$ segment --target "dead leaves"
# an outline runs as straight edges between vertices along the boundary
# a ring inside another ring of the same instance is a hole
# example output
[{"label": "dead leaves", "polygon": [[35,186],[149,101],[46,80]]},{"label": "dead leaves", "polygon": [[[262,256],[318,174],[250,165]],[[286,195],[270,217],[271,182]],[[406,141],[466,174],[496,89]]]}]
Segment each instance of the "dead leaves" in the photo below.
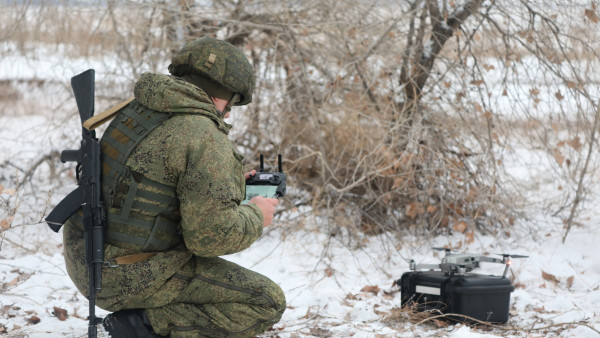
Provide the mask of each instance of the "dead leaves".
[{"label": "dead leaves", "polygon": [[16,189],[14,188],[7,189],[2,185],[0,183],[0,194],[13,195],[16,193]]},{"label": "dead leaves", "polygon": [[0,222],[0,231],[4,231],[10,228],[11,227],[14,216],[10,216],[5,219],[1,221]]},{"label": "dead leaves", "polygon": [[[24,311],[21,307],[11,304],[0,307],[0,316],[11,319],[13,318],[20,319],[26,325],[36,325],[40,323],[42,319],[38,315],[37,311],[33,310],[28,310]],[[47,314],[51,315],[61,321],[66,321],[69,317],[68,310],[55,306],[53,308],[47,310]],[[14,330],[19,330],[24,327],[13,322],[12,329],[7,328],[4,324],[0,323],[0,336],[3,334],[14,334]],[[79,317],[76,313],[72,316],[78,318],[88,320],[85,318]]]},{"label": "dead leaves", "polygon": [[531,88],[529,92],[533,99],[534,103],[534,107],[537,107],[537,104],[542,101],[541,100],[539,97],[540,91],[541,93],[540,89],[536,88]]},{"label": "dead leaves", "polygon": [[[0,313],[3,317],[8,318],[24,317],[25,322],[29,325],[35,325],[41,322],[41,319],[37,315],[37,311],[33,310],[22,311],[21,307],[11,304],[9,305],[5,305],[0,308]],[[9,334],[9,329],[4,325],[0,323],[0,334]],[[15,324],[13,324],[12,330],[18,330],[22,328],[22,326]]]},{"label": "dead leaves", "polygon": [[493,118],[493,113],[491,111],[487,110],[484,113],[483,111],[483,115],[486,120],[492,120]]},{"label": "dead leaves", "polygon": [[351,294],[353,293],[348,293],[345,298],[347,300],[357,300],[361,299],[356,295]]},{"label": "dead leaves", "polygon": [[553,156],[555,160],[559,166],[562,166],[565,160],[565,157],[560,150],[561,149],[555,148],[553,151]]},{"label": "dead leaves", "polygon": [[433,322],[434,325],[438,328],[444,328],[450,326],[450,323],[447,321],[442,320],[438,319],[434,319]]},{"label": "dead leaves", "polygon": [[576,151],[578,151],[581,149],[582,145],[581,140],[578,135],[572,139],[566,142],[571,147]]},{"label": "dead leaves", "polygon": [[566,284],[568,289],[570,289],[572,287],[574,280],[574,276],[571,276],[567,278],[567,282]]},{"label": "dead leaves", "polygon": [[53,315],[57,318],[62,321],[64,321],[68,318],[68,314],[67,310],[60,308],[56,307],[53,307]]},{"label": "dead leaves", "polygon": [[600,19],[596,13],[596,5],[593,3],[592,2],[591,9],[585,9],[584,12],[585,17],[591,21],[591,22],[596,23],[600,22]]},{"label": "dead leaves", "polygon": [[473,80],[469,83],[472,84],[476,86],[480,86],[485,83],[484,80],[478,79],[477,80]]},{"label": "dead leaves", "polygon": [[33,316],[27,319],[27,321],[28,323],[33,325],[38,324],[41,320],[38,316],[34,315]]},{"label": "dead leaves", "polygon": [[466,222],[462,221],[463,222],[459,222],[453,225],[453,230],[454,230],[458,232],[463,233],[466,231],[467,227],[467,226]]},{"label": "dead leaves", "polygon": [[582,83],[578,83],[568,80],[567,79],[566,84],[569,89],[575,89],[580,90],[584,88],[584,84]]},{"label": "dead leaves", "polygon": [[[570,139],[561,141],[557,143],[555,148],[552,150],[552,154],[556,162],[559,166],[566,164],[568,168],[571,164],[571,160],[565,156],[565,153],[568,153],[570,148],[572,151],[579,152],[582,150],[583,144],[581,139],[578,135]],[[557,132],[559,131],[555,128],[559,128],[553,125],[553,129]],[[569,147],[568,149],[565,146]]]},{"label": "dead leaves", "polygon": [[406,207],[405,213],[409,218],[414,219],[420,214],[424,214],[425,210],[422,203],[418,202],[413,202],[409,204]]},{"label": "dead leaves", "polygon": [[5,305],[0,308],[0,315],[1,315],[8,318],[12,318],[16,317],[16,316],[15,312],[20,310],[21,308],[12,304],[10,305]]},{"label": "dead leaves", "polygon": [[[560,284],[560,280],[554,275],[546,272],[542,270],[542,277],[543,279],[552,283],[555,285],[559,285]],[[571,276],[566,279],[565,284],[568,289],[572,287],[574,280],[574,276]]]},{"label": "dead leaves", "polygon": [[482,115],[486,120],[491,121],[493,118],[493,112],[489,110],[484,110],[480,103],[476,102],[472,103],[474,110]]},{"label": "dead leaves", "polygon": [[13,273],[17,273],[19,274],[10,281],[9,282],[0,284],[0,293],[4,292],[17,286],[23,283],[28,280],[31,276],[33,274],[21,272],[21,271],[17,269],[10,271]]},{"label": "dead leaves", "polygon": [[372,297],[373,295],[377,295],[382,290],[377,286],[379,285],[366,285],[361,289],[359,294],[355,294],[349,293],[346,295],[345,300],[363,300],[363,299]]},{"label": "dead leaves", "polygon": [[564,97],[560,90],[555,93],[555,97],[560,101],[564,99]]},{"label": "dead leaves", "polygon": [[547,281],[549,281],[555,284],[559,284],[559,280],[553,275],[544,271],[542,271],[542,278]]},{"label": "dead leaves", "polygon": [[374,286],[366,286],[361,289],[361,292],[367,292],[372,293],[376,295],[379,293],[380,289],[377,285],[372,285]]},{"label": "dead leaves", "polygon": [[530,94],[534,97],[538,97],[538,96],[540,93],[541,92],[540,89],[536,88],[533,88],[529,90]]},{"label": "dead leaves", "polygon": [[465,240],[467,244],[470,244],[474,242],[474,232],[472,231],[467,231],[465,234]]},{"label": "dead leaves", "polygon": [[[0,231],[4,231],[10,228],[14,219],[14,215],[12,215],[0,221]],[[7,195],[11,196],[15,194],[17,189],[13,188],[6,189],[4,186],[0,184],[0,195]]]},{"label": "dead leaves", "polygon": [[524,39],[529,43],[531,43],[535,42],[535,36],[533,31],[529,29],[525,29],[517,32],[518,36]]}]

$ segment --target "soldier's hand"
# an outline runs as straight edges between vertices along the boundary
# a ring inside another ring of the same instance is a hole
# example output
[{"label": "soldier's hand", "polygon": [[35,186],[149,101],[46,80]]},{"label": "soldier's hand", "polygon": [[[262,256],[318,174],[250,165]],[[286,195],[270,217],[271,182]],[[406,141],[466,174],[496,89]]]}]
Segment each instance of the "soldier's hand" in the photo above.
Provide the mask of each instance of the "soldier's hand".
[{"label": "soldier's hand", "polygon": [[251,172],[248,172],[244,174],[245,180],[247,180],[252,176],[256,175],[256,170],[252,170]]},{"label": "soldier's hand", "polygon": [[267,198],[260,196],[256,196],[250,199],[249,203],[257,205],[262,212],[263,216],[263,228],[269,225],[272,223],[275,210],[275,206],[280,202],[275,198]]}]

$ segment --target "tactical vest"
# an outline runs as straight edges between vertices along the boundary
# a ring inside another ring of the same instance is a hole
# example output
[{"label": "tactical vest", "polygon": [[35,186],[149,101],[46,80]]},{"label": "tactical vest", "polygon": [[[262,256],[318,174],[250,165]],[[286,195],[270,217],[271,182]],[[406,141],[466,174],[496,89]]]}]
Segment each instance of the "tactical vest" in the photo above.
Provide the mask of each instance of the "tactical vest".
[{"label": "tactical vest", "polygon": [[[102,154],[102,191],[107,214],[107,225],[105,235],[105,243],[119,247],[147,252],[167,250],[183,242],[179,227],[180,215],[176,187],[152,180],[139,173],[133,172],[125,165],[130,155],[149,133],[174,115],[155,111],[140,105],[135,99],[119,112],[115,119],[108,126],[101,140]],[[79,212],[73,216],[74,223],[81,223]]]}]

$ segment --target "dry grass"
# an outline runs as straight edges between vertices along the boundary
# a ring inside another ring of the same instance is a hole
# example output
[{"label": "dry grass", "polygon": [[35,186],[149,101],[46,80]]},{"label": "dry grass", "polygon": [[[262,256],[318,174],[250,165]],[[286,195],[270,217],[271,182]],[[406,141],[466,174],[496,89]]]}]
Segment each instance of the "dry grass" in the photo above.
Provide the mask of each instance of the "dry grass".
[{"label": "dry grass", "polygon": [[[435,37],[435,11],[422,7],[410,8],[408,4],[389,4],[390,8],[376,8],[365,2],[306,1],[302,3],[262,1],[258,3],[213,3],[203,7],[162,4],[109,3],[96,7],[66,7],[45,5],[12,5],[1,12],[2,23],[0,35],[24,51],[41,44],[54,48],[67,58],[109,56],[120,61],[106,64],[106,74],[130,74],[134,78],[147,70],[164,72],[172,50],[176,50],[184,41],[205,35],[218,36],[244,48],[257,70],[257,89],[254,102],[240,120],[245,120],[246,129],[236,135],[236,142],[246,147],[246,158],[252,163],[263,152],[272,163],[277,153],[283,153],[290,182],[306,194],[286,198],[288,206],[310,205],[324,212],[336,225],[373,233],[390,230],[407,230],[423,233],[459,231],[470,237],[474,231],[497,231],[511,226],[519,207],[514,191],[504,179],[502,155],[507,150],[514,130],[542,130],[547,122],[525,115],[524,121],[495,115],[489,108],[491,91],[486,81],[495,71],[486,61],[496,59],[506,66],[500,74],[507,75],[527,56],[536,58],[552,77],[544,80],[549,87],[556,81],[569,82],[571,74],[557,72],[557,62],[594,59],[597,50],[592,37],[599,33],[587,22],[575,22],[563,30],[568,33],[556,35],[552,23],[562,23],[579,12],[566,12],[554,18],[552,13],[543,13],[548,20],[534,23],[538,29],[510,28],[506,21],[527,27],[530,14],[526,6],[505,8],[500,4],[483,7],[467,16],[463,25],[452,32],[437,54],[430,72],[422,61]],[[590,143],[590,113],[583,110],[574,123],[565,115],[573,134],[581,135],[582,144]],[[109,103],[130,96],[116,89],[132,85],[109,83],[99,84],[97,90]],[[12,82],[2,82],[2,105],[14,104],[20,97]],[[593,97],[575,82],[569,94],[582,100]],[[416,95],[405,89],[421,80],[424,74],[426,80]],[[441,16],[449,19],[459,7],[448,7]],[[533,75],[524,74],[522,81],[540,81]],[[515,101],[513,108],[528,109]],[[506,77],[504,85],[517,85]],[[589,39],[578,38],[588,33]]]},{"label": "dry grass", "polygon": [[22,95],[20,91],[14,87],[12,81],[2,80],[0,83],[0,102],[9,104],[13,103],[22,99]]},{"label": "dry grass", "polygon": [[598,333],[600,333],[597,329],[589,325],[587,321],[555,323],[548,325],[541,324],[545,321],[541,321],[540,325],[527,325],[510,320],[507,324],[502,325],[481,321],[471,317],[458,314],[444,313],[438,310],[418,311],[412,306],[392,309],[388,315],[382,321],[390,327],[398,329],[402,331],[406,323],[417,326],[432,333],[441,329],[444,334],[448,328],[458,323],[469,326],[473,332],[489,333],[495,335],[512,335],[524,337],[529,337],[533,335],[543,334],[543,336],[560,336],[563,331],[580,326],[586,327]]}]

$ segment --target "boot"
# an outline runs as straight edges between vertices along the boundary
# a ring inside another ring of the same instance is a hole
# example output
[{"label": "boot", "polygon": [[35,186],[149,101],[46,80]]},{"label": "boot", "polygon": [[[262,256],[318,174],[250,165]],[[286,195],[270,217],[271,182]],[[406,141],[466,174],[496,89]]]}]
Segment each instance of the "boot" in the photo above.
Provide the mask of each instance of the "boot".
[{"label": "boot", "polygon": [[101,322],[102,328],[110,338],[154,338],[163,337],[154,332],[144,309],[128,309],[114,312],[106,316]]}]

